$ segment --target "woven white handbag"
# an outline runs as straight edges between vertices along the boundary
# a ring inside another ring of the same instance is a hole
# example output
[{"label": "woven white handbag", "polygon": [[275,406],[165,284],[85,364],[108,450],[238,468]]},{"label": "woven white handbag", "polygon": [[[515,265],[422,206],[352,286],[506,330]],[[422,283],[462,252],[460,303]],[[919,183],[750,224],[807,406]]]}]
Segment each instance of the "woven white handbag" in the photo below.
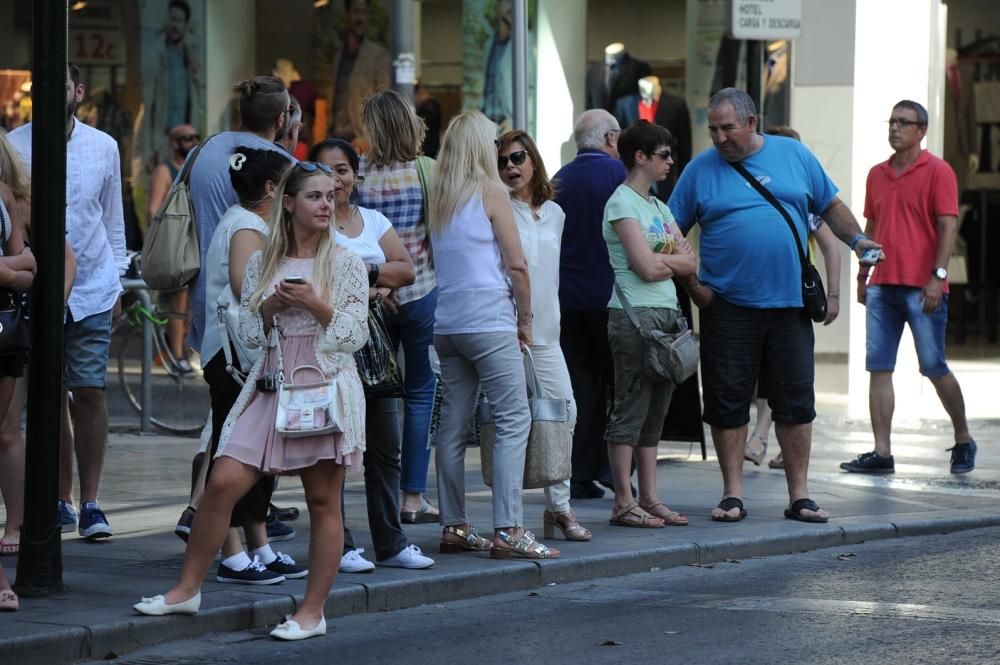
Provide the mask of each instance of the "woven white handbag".
[{"label": "woven white handbag", "polygon": [[[553,485],[570,478],[572,469],[571,456],[573,432],[569,414],[569,401],[565,399],[542,398],[530,351],[525,349],[525,368],[528,392],[528,403],[531,411],[532,421],[526,453],[523,482],[523,489],[536,489]],[[493,449],[496,437],[496,424],[488,401],[484,399],[480,402],[478,411],[481,434],[480,452],[483,481],[488,486],[492,485]]]}]

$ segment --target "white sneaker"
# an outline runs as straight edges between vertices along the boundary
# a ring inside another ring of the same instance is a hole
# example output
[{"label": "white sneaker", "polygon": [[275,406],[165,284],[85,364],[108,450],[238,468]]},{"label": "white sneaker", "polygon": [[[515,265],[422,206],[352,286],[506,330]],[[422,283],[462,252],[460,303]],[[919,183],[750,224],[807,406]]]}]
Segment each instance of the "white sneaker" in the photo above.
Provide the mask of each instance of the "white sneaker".
[{"label": "white sneaker", "polygon": [[378,561],[376,565],[387,567],[395,567],[411,569],[425,569],[434,565],[434,560],[428,557],[423,555],[419,547],[411,544],[405,548],[393,557],[384,561]]},{"label": "white sneaker", "polygon": [[346,573],[371,573],[375,568],[375,564],[363,558],[361,555],[365,550],[361,548],[346,552],[342,556],[339,566],[339,572]]}]

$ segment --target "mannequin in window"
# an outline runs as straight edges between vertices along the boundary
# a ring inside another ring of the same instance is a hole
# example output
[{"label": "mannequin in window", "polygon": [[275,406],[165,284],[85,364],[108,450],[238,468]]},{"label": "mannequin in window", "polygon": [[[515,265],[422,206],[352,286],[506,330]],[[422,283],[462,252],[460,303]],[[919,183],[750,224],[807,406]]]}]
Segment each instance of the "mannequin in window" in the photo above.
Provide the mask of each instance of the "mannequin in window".
[{"label": "mannequin in window", "polygon": [[965,188],[968,175],[978,171],[979,160],[973,86],[971,85],[972,73],[965,68],[959,66],[957,52],[950,48],[946,50],[945,119],[943,146],[943,157],[952,167],[956,174],[960,192]]},{"label": "mannequin in window", "polygon": [[[646,63],[635,59],[627,53],[624,44],[618,42],[608,45],[605,49],[604,64],[594,64],[590,66],[587,77],[587,109],[601,108],[614,114],[617,101],[623,97],[635,95],[639,79],[652,73],[650,66]],[[619,118],[619,122],[623,128],[626,124]]]},{"label": "mannequin in window", "polygon": [[626,127],[639,119],[643,119],[668,129],[674,138],[673,151],[674,167],[666,180],[655,184],[653,191],[662,200],[666,202],[678,178],[692,155],[692,139],[691,118],[685,98],[667,91],[663,88],[659,77],[652,75],[641,78],[637,83],[636,92],[618,99],[613,113],[622,127]]}]

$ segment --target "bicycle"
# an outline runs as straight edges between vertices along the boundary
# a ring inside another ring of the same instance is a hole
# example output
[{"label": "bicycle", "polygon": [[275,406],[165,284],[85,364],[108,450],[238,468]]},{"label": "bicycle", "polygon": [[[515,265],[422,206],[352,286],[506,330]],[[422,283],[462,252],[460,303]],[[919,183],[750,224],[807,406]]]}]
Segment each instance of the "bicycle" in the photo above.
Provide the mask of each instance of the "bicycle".
[{"label": "bicycle", "polygon": [[142,373],[141,369],[144,321],[149,321],[153,327],[153,364],[151,368],[152,394],[150,421],[157,428],[171,434],[196,436],[201,433],[207,420],[208,388],[202,379],[200,369],[187,370],[171,352],[166,336],[166,324],[171,320],[187,319],[184,315],[173,312],[162,311],[155,307],[152,312],[138,300],[125,307],[119,327],[128,326],[118,347],[118,379],[126,400],[138,414],[142,416]]}]

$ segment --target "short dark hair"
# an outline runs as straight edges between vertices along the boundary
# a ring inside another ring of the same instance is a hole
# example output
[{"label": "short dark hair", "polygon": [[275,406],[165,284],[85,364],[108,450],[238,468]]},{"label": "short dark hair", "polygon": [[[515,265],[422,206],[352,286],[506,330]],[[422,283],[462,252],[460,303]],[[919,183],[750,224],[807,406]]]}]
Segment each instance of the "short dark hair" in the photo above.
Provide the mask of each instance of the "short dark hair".
[{"label": "short dark hair", "polygon": [[638,150],[650,157],[659,146],[671,146],[673,141],[672,135],[666,128],[651,123],[645,120],[638,120],[624,130],[618,139],[618,150],[622,161],[629,170],[635,167],[635,154]]},{"label": "short dark hair", "polygon": [[233,150],[233,155],[241,155],[245,158],[241,163],[238,170],[230,163],[229,173],[231,184],[241,205],[245,207],[252,207],[259,203],[264,198],[266,181],[272,181],[277,185],[292,162],[287,154],[279,150],[267,150],[250,148],[246,146],[239,146]]},{"label": "short dark hair", "polygon": [[190,21],[191,13],[191,9],[189,3],[184,0],[170,0],[168,7],[168,12],[173,9],[177,8],[184,12],[185,16],[185,21],[188,22]]},{"label": "short dark hair", "polygon": [[356,176],[359,174],[360,166],[360,160],[358,154],[350,143],[344,140],[335,138],[330,138],[314,145],[310,150],[308,154],[308,161],[318,162],[321,155],[328,150],[338,149],[343,152]]},{"label": "short dark hair", "polygon": [[234,86],[233,91],[239,94],[239,108],[242,126],[248,131],[258,133],[264,132],[271,128],[276,118],[288,109],[288,93],[282,81],[274,76],[264,75],[240,82]]},{"label": "short dark hair", "polygon": [[79,69],[76,65],[71,62],[70,61],[67,65],[70,77],[75,87],[79,85],[81,81],[81,74]]},{"label": "short dark hair", "polygon": [[893,108],[902,108],[914,111],[917,117],[917,121],[920,126],[927,127],[929,120],[928,110],[918,102],[910,100],[902,100],[895,104]]}]

